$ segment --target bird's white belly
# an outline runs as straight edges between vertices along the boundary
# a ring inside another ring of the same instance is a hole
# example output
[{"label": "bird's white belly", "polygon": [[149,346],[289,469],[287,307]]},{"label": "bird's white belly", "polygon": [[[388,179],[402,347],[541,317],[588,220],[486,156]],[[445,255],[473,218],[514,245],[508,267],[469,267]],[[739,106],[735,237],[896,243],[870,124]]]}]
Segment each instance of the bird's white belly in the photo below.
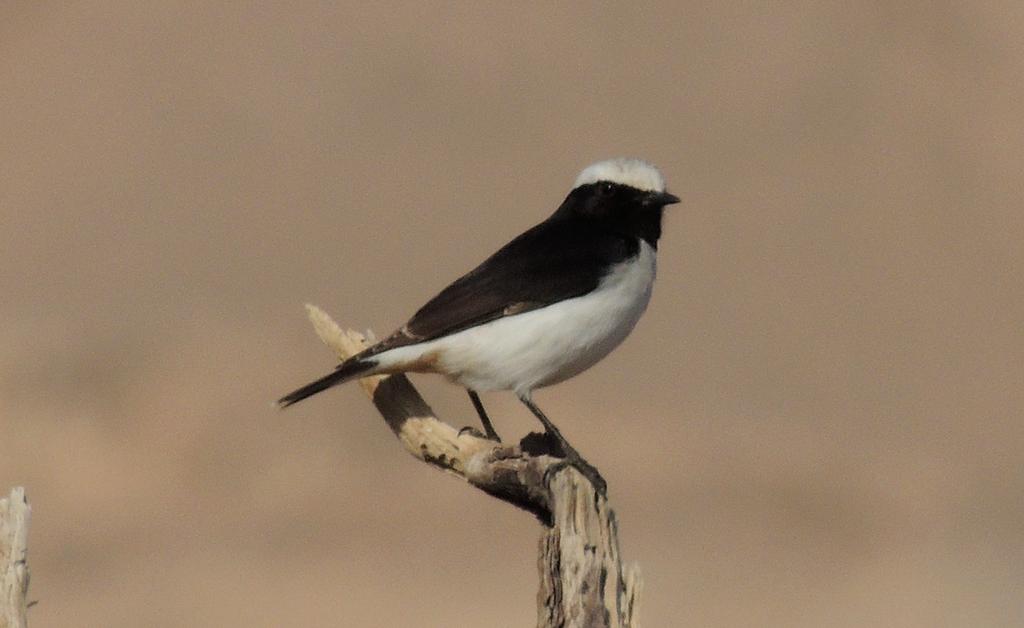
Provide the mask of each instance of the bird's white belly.
[{"label": "bird's white belly", "polygon": [[641,240],[639,255],[614,267],[591,293],[520,314],[505,317],[432,341],[391,351],[387,360],[415,358],[413,354],[434,356],[432,370],[442,373],[458,384],[477,391],[509,389],[521,393],[563,381],[582,372],[603,358],[624,340],[642,315],[650,299],[655,272],[655,249]]}]

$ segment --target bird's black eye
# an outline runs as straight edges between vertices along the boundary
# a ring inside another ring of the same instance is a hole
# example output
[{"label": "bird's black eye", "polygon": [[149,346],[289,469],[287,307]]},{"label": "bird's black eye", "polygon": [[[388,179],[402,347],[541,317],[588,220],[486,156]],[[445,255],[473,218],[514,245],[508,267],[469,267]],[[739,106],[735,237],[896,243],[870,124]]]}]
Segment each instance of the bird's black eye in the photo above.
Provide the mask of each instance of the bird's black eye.
[{"label": "bird's black eye", "polygon": [[614,185],[609,182],[602,182],[599,186],[599,192],[603,195],[608,196],[612,195],[614,189]]}]

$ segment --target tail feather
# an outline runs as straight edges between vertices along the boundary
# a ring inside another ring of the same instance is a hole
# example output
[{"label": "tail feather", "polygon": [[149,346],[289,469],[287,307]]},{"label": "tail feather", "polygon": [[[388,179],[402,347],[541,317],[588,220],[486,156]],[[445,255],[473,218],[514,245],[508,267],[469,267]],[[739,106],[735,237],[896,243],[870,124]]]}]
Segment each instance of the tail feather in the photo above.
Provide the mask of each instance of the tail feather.
[{"label": "tail feather", "polygon": [[355,358],[342,363],[332,372],[286,395],[277,401],[280,408],[285,408],[304,399],[336,385],[343,383],[361,375],[377,364],[376,360],[370,360]]}]

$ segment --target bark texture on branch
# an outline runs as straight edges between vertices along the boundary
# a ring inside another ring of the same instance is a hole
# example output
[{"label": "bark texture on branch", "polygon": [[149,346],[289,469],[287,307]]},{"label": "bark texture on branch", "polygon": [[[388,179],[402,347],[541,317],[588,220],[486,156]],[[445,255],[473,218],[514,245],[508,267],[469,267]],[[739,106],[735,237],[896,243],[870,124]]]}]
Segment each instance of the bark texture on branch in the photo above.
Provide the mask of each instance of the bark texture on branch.
[{"label": "bark texture on branch", "polygon": [[27,562],[27,541],[30,510],[23,487],[15,487],[8,498],[0,498],[0,628],[27,628],[27,595],[29,583],[29,572]]},{"label": "bark texture on branch", "polygon": [[[360,379],[360,383],[403,446],[411,455],[462,479],[485,492],[536,515],[545,526],[540,542],[539,570],[541,583],[538,595],[538,627],[625,628],[637,626],[636,615],[640,585],[639,569],[634,565],[624,569],[619,555],[616,518],[605,497],[598,494],[584,475],[549,455],[545,439],[532,434],[518,444],[497,443],[468,430],[459,430],[439,419],[404,375],[376,375]],[[308,304],[308,314],[321,340],[342,360],[370,345],[365,335],[341,329],[324,311]]]}]

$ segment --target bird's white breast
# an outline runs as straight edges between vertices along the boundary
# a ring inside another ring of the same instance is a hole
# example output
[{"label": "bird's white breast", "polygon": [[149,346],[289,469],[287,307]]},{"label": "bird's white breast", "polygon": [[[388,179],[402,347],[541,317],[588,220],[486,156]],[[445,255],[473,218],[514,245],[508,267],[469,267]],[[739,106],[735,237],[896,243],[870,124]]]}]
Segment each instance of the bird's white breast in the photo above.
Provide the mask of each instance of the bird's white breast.
[{"label": "bird's white breast", "polygon": [[656,257],[654,248],[641,240],[638,255],[613,267],[593,292],[520,314],[505,317],[435,340],[386,352],[378,357],[384,362],[396,365],[407,360],[412,361],[431,355],[432,370],[443,373],[456,383],[474,390],[511,390],[525,394],[533,389],[557,383],[574,376],[592,366],[619,345],[631,331],[648,305],[656,272]]}]

